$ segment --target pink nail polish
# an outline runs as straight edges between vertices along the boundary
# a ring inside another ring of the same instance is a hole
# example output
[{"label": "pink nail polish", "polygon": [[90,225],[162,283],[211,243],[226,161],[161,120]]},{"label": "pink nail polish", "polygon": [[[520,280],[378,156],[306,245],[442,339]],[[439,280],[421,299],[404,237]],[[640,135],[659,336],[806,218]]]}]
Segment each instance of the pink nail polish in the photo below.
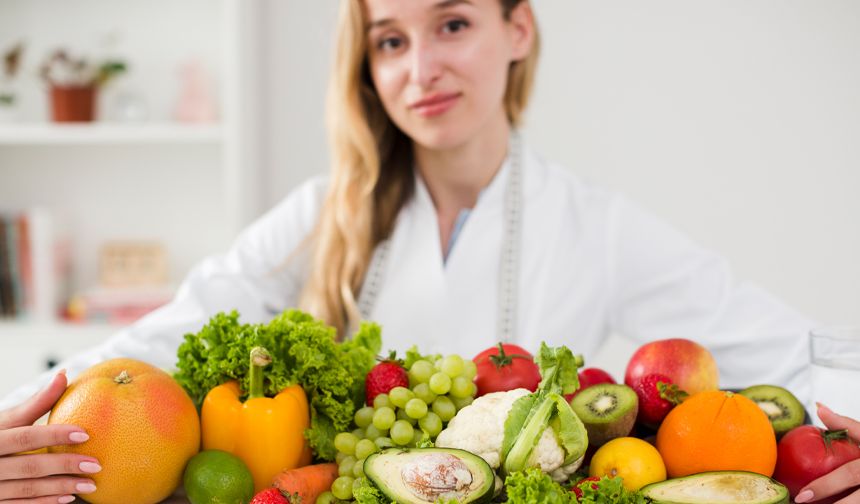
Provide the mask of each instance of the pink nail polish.
[{"label": "pink nail polish", "polygon": [[77,484],[76,485],[76,490],[81,493],[91,493],[96,491],[96,487],[95,484],[91,483],[79,483]]},{"label": "pink nail polish", "polygon": [[814,495],[812,490],[806,489],[799,493],[795,498],[795,502],[799,504],[805,503],[811,501]]},{"label": "pink nail polish", "polygon": [[79,463],[79,467],[82,472],[89,473],[96,473],[102,470],[102,468],[97,462],[87,461]]},{"label": "pink nail polish", "polygon": [[68,504],[74,501],[75,497],[71,495],[67,495],[59,498],[58,501],[59,504]]},{"label": "pink nail polish", "polygon": [[70,441],[77,443],[81,443],[87,441],[89,438],[88,434],[84,432],[73,432],[69,434],[69,437]]}]

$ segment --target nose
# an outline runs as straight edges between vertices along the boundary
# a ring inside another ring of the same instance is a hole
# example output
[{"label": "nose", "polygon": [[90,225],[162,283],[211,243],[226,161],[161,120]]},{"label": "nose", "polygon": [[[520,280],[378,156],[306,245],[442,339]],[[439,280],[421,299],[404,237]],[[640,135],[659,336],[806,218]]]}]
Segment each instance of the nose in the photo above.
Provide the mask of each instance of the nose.
[{"label": "nose", "polygon": [[442,70],[441,60],[438,48],[430,42],[422,41],[414,45],[410,61],[411,66],[410,71],[410,80],[423,88],[430,88],[440,77]]}]

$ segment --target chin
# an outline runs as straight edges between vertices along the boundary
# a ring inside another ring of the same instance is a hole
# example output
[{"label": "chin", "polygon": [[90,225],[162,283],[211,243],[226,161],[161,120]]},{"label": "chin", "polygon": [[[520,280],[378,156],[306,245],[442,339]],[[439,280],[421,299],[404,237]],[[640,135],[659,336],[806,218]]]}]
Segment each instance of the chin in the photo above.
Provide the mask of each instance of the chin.
[{"label": "chin", "polygon": [[427,124],[417,125],[406,132],[411,139],[417,144],[427,149],[438,150],[445,150],[457,147],[467,142],[476,133],[469,133],[472,131],[461,123],[457,123],[453,121],[441,121],[434,124]]}]

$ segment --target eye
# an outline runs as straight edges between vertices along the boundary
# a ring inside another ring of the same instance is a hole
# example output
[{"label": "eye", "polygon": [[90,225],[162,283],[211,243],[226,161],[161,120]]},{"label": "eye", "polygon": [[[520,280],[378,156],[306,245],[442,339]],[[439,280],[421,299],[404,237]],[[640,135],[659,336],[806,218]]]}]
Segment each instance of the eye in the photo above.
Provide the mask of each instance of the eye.
[{"label": "eye", "polygon": [[445,33],[456,33],[463,30],[469,26],[468,22],[462,19],[453,19],[444,23],[442,30]]},{"label": "eye", "polygon": [[395,50],[399,48],[403,45],[403,39],[396,37],[385,37],[378,41],[376,45],[377,50],[384,51],[390,51]]}]

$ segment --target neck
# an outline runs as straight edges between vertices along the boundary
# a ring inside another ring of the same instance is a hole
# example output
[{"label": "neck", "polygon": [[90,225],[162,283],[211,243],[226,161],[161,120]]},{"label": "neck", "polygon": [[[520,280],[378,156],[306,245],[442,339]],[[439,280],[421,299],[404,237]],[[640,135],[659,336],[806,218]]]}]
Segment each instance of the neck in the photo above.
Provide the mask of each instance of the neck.
[{"label": "neck", "polygon": [[414,149],[416,165],[425,183],[439,215],[456,215],[462,208],[473,208],[481,191],[490,183],[501,167],[507,154],[510,127],[505,117],[503,121],[493,121],[494,126],[486,129],[466,143],[442,150],[428,149],[416,144]]}]

